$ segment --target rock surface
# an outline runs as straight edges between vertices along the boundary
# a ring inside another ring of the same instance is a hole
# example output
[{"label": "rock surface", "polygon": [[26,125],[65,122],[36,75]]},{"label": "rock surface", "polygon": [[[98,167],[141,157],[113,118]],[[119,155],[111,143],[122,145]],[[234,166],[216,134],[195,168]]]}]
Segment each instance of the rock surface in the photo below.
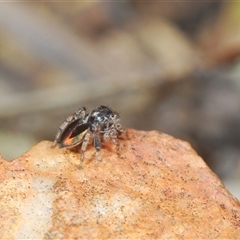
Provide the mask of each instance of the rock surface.
[{"label": "rock surface", "polygon": [[2,239],[10,238],[15,239],[48,239],[107,238],[124,239],[149,238],[168,239],[172,238],[197,239],[217,239],[222,238],[240,239],[240,203],[228,192],[220,181],[191,147],[188,143],[175,139],[171,136],[154,131],[150,132],[145,132],[128,129],[128,135],[121,137],[119,149],[112,143],[104,143],[101,151],[102,157],[101,162],[96,159],[94,147],[90,146],[86,152],[82,169],[77,168],[80,158],[79,153],[67,150],[51,149],[51,143],[46,141],[40,143],[18,159],[11,162],[0,160],[0,234]]}]

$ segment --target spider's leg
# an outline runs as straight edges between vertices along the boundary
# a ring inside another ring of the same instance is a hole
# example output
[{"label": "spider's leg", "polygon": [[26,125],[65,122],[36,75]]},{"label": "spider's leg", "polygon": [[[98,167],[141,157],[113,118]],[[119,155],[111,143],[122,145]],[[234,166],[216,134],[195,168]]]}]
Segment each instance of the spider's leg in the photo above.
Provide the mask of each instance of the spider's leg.
[{"label": "spider's leg", "polygon": [[57,134],[53,143],[51,146],[51,148],[55,148],[59,143],[58,140],[59,136],[58,138],[57,135],[60,135],[61,133],[62,132],[58,132]]},{"label": "spider's leg", "polygon": [[126,128],[125,130],[120,123],[116,123],[115,125],[115,129],[120,133],[122,133],[126,132]]},{"label": "spider's leg", "polygon": [[91,140],[91,133],[89,132],[88,131],[84,137],[81,147],[81,157],[79,167],[80,169],[82,166],[82,164],[84,160],[84,154],[88,145]]},{"label": "spider's leg", "polygon": [[59,128],[59,129],[55,137],[55,139],[51,147],[52,148],[56,147],[59,143],[60,141],[61,136],[63,132],[72,121],[73,117],[72,119],[72,116],[69,117],[63,122]]},{"label": "spider's leg", "polygon": [[100,161],[102,160],[100,150],[102,146],[101,144],[101,140],[96,132],[95,134],[94,132],[93,137],[93,143],[96,150],[96,156],[99,161]]},{"label": "spider's leg", "polygon": [[117,145],[118,145],[117,130],[115,128],[111,128],[109,131],[109,134],[112,141]]},{"label": "spider's leg", "polygon": [[98,161],[102,161],[101,153],[100,150],[97,150],[96,152],[96,156],[98,160]]},{"label": "spider's leg", "polygon": [[103,131],[103,140],[105,141],[109,141],[111,139],[110,136],[109,131],[105,131],[104,133]]},{"label": "spider's leg", "polygon": [[115,143],[116,147],[116,152],[119,152],[119,148],[120,149],[118,137],[119,133],[116,128],[111,128],[109,131],[109,133],[111,140]]}]

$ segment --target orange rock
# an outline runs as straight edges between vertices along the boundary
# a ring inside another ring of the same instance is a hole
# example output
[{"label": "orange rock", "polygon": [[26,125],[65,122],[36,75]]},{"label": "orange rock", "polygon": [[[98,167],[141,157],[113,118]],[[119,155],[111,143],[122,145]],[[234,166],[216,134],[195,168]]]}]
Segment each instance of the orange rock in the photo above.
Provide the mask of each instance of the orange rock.
[{"label": "orange rock", "polygon": [[40,143],[18,159],[11,162],[0,160],[0,235],[2,239],[10,238],[15,239],[38,239],[43,238],[47,239],[108,238],[123,239],[128,238],[133,239],[140,238],[177,239],[181,238],[188,239],[235,239],[240,238],[240,203],[224,187],[222,183],[190,146],[188,143],[175,139],[170,136],[153,131],[149,132],[137,131],[128,129],[128,136],[122,136],[118,151],[113,143],[104,143],[101,151],[102,157],[101,162],[96,159],[94,147],[90,146],[86,152],[82,170],[76,167],[80,160],[79,153],[68,150],[50,149],[51,143],[46,141]]}]

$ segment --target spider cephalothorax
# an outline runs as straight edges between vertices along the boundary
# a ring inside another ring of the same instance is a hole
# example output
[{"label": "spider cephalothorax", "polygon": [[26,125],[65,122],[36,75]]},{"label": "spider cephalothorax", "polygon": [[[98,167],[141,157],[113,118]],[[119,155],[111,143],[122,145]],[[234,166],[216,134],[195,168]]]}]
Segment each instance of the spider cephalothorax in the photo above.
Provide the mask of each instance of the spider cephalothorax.
[{"label": "spider cephalothorax", "polygon": [[61,125],[56,135],[52,148],[58,145],[61,148],[73,148],[81,144],[82,156],[82,160],[88,144],[92,141],[94,146],[97,151],[98,159],[101,160],[101,155],[98,153],[101,148],[101,140],[112,140],[116,144],[118,144],[118,137],[121,133],[125,132],[125,130],[120,123],[120,115],[106,106],[101,105],[89,113],[87,111],[85,107],[80,109],[66,119]]}]

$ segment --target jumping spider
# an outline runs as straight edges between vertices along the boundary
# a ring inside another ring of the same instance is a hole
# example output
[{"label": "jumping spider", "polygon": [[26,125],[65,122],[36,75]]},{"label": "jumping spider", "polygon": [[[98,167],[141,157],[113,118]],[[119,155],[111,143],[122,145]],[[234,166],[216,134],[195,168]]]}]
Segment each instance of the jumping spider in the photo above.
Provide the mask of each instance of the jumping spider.
[{"label": "jumping spider", "polygon": [[68,117],[61,125],[56,135],[52,148],[53,148],[59,144],[59,148],[67,148],[71,149],[81,144],[81,149],[82,153],[81,158],[81,163],[82,163],[87,146],[93,141],[93,144],[96,150],[97,158],[101,160],[100,150],[102,146],[101,143],[102,140],[106,141],[111,140],[118,146],[118,135],[122,134],[125,130],[120,123],[120,115],[106,106],[101,105],[89,113],[87,111],[85,107],[81,108],[73,114]]}]

